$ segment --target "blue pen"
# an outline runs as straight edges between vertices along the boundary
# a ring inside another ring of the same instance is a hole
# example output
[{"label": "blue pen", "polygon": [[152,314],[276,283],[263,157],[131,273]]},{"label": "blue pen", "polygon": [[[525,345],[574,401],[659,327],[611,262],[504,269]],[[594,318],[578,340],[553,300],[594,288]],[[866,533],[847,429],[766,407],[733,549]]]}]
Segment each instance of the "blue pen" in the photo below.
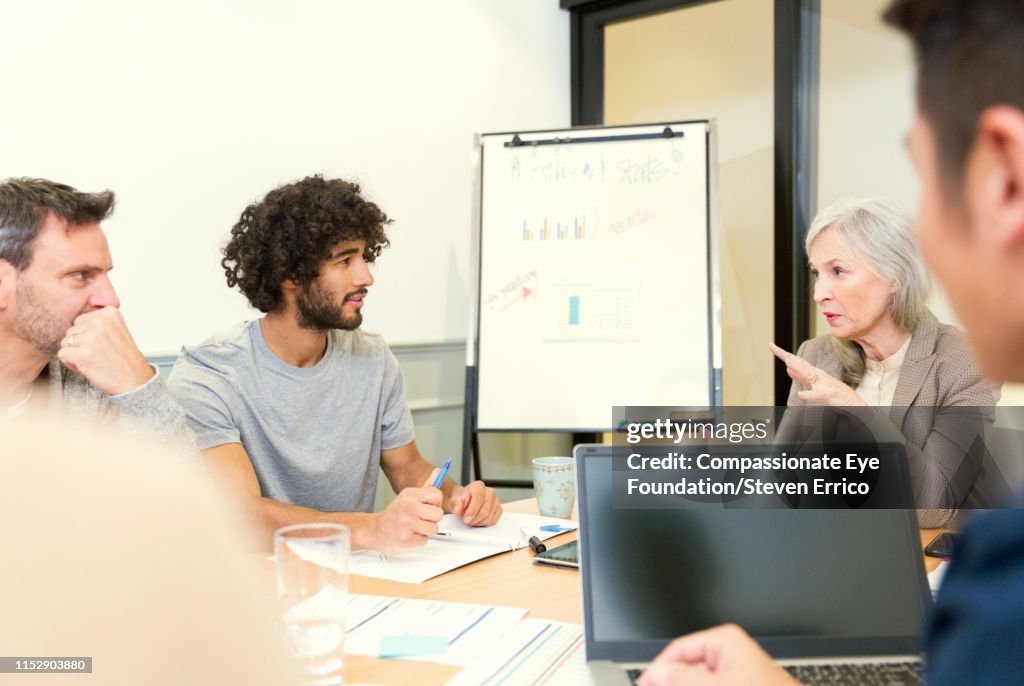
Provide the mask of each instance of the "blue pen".
[{"label": "blue pen", "polygon": [[450,468],[452,463],[452,459],[450,457],[446,462],[442,468],[440,473],[432,486],[439,489]]}]

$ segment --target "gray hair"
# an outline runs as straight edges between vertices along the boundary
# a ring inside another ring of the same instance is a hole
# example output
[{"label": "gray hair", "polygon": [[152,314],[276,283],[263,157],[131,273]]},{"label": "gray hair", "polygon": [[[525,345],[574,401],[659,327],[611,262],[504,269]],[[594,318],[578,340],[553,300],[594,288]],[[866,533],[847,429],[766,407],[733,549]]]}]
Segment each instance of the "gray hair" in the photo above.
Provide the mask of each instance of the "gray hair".
[{"label": "gray hair", "polygon": [[84,224],[98,223],[109,216],[113,208],[115,200],[113,192],[108,190],[98,193],[83,193],[69,186],[44,179],[20,178],[9,178],[0,183],[0,259],[7,261],[20,271],[28,267],[31,262],[33,244],[50,212],[67,221],[71,227]]},{"label": "gray hair", "polygon": [[[860,199],[844,198],[833,203],[819,212],[813,221],[805,239],[805,248],[808,253],[815,240],[824,232],[830,230],[848,246],[851,251],[879,276],[896,284],[896,288],[890,308],[891,319],[902,331],[911,332],[928,312],[926,301],[930,292],[930,282],[917,252],[912,223],[895,205],[878,198]],[[857,343],[832,337],[833,347],[843,370],[842,380],[853,388],[860,384],[865,369],[864,352]]]}]

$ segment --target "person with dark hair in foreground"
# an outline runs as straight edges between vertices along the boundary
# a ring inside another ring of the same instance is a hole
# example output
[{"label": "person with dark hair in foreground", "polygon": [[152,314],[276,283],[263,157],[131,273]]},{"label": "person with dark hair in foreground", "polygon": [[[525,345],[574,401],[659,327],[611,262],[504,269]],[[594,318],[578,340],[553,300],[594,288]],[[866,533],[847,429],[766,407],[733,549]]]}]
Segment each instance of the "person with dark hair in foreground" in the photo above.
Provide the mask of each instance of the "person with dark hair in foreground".
[{"label": "person with dark hair in foreground", "polygon": [[0,414],[19,417],[31,405],[60,405],[69,410],[118,419],[124,425],[157,433],[172,439],[189,439],[183,413],[166,392],[155,368],[149,364],[136,346],[118,308],[120,303],[108,275],[113,266],[105,234],[98,225],[112,213],[115,198],[113,192],[85,193],[63,184],[43,179],[13,178],[0,182]]},{"label": "person with dark hair in foreground", "polygon": [[[302,522],[337,522],[351,527],[353,546],[390,552],[425,544],[445,511],[461,516],[467,524],[479,526],[494,524],[503,512],[494,491],[478,481],[463,487],[448,478],[435,490],[436,471],[417,451],[400,366],[381,336],[361,331],[362,309],[373,279],[369,266],[389,243],[383,228],[390,220],[375,204],[364,199],[357,184],[314,176],[273,190],[261,201],[246,208],[231,233],[222,262],[229,286],[236,286],[265,317],[241,324],[194,347],[185,348],[171,375],[170,389],[184,406],[209,470],[254,509],[255,517],[267,534],[284,525]],[[381,512],[372,513],[379,468],[399,496]]]},{"label": "person with dark hair in foreground", "polygon": [[[918,111],[907,142],[922,184],[917,224],[920,248],[925,261],[945,288],[956,314],[963,323],[984,377],[999,381],[1024,381],[1024,178],[1024,0],[895,0],[884,15],[887,21],[910,35],[918,58],[917,93]],[[925,648],[928,686],[975,684],[1024,684],[1024,510],[1007,508],[982,514],[969,522],[937,598]],[[639,681],[646,686],[670,684],[795,684],[740,627],[723,626],[676,639],[654,660]]]}]

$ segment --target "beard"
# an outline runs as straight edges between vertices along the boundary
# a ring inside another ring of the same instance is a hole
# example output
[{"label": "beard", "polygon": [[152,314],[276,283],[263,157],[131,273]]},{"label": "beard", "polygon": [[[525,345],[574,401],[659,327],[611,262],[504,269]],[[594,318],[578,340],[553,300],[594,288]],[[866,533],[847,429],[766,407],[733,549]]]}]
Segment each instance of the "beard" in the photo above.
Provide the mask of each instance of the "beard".
[{"label": "beard", "polygon": [[29,283],[22,281],[17,286],[15,296],[17,308],[13,321],[14,330],[19,337],[33,346],[41,353],[51,358],[55,358],[60,350],[62,339],[71,324],[60,319],[47,310],[36,298],[33,289]]},{"label": "beard", "polygon": [[[360,326],[362,322],[362,314],[357,310],[349,316],[343,312],[343,306],[336,303],[331,294],[314,281],[300,293],[296,301],[298,312],[298,323],[301,328],[316,330],[326,330],[330,329],[353,330]],[[366,292],[365,288],[346,294],[345,298]]]}]

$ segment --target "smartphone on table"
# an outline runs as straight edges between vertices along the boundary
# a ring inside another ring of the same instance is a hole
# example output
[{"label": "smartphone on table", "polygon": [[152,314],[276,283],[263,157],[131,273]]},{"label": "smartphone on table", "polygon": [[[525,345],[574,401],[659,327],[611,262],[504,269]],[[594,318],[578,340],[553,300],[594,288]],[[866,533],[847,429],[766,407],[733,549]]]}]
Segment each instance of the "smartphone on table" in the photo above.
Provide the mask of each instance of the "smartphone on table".
[{"label": "smartphone on table", "polygon": [[929,556],[950,559],[954,553],[959,535],[951,532],[946,532],[938,535],[925,547],[925,554]]},{"label": "smartphone on table", "polygon": [[534,564],[539,565],[579,569],[577,546],[577,540],[567,543],[534,555]]}]

